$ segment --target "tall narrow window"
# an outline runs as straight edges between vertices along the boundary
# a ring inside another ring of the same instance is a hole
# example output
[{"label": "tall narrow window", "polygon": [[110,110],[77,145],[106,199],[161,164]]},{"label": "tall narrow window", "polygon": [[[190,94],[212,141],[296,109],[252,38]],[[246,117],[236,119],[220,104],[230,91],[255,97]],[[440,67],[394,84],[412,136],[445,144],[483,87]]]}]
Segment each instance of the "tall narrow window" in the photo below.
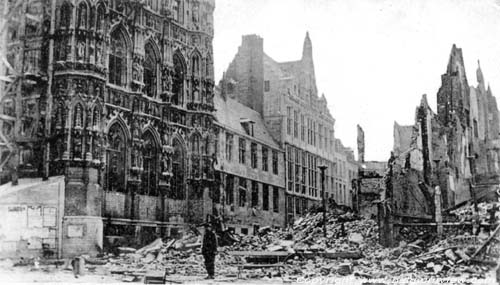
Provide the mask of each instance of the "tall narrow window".
[{"label": "tall narrow window", "polygon": [[110,83],[122,86],[126,85],[127,57],[125,39],[122,31],[116,29],[111,35],[111,42],[109,60],[109,81]]},{"label": "tall narrow window", "polygon": [[299,118],[298,111],[295,110],[294,113],[294,128],[293,133],[294,131],[294,137],[297,138],[298,138],[298,130]]},{"label": "tall narrow window", "polygon": [[107,150],[107,187],[109,191],[115,191],[124,192],[126,187],[125,177],[126,163],[127,162],[126,155],[126,141],[123,129],[119,124],[115,123],[115,124],[111,126],[108,135],[108,139],[109,147]]},{"label": "tall narrow window", "polygon": [[233,135],[228,133],[226,133],[226,146],[225,150],[226,154],[226,159],[227,161],[231,161],[232,160],[233,144]]},{"label": "tall narrow window", "polygon": [[234,176],[230,175],[227,175],[226,180],[226,204],[231,205],[235,204],[234,203]]},{"label": "tall narrow window", "polygon": [[147,132],[143,137],[144,142],[143,153],[143,166],[144,170],[142,176],[142,193],[146,195],[150,195],[154,196],[157,195],[157,187],[156,178],[158,159],[158,147],[151,132]]},{"label": "tall narrow window", "polygon": [[292,109],[291,107],[287,107],[287,134],[290,135],[291,135],[292,129]]},{"label": "tall narrow window", "polygon": [[76,28],[81,29],[87,29],[87,5],[83,2],[81,2],[78,7],[77,12],[77,23]]},{"label": "tall narrow window", "polygon": [[273,150],[272,153],[272,164],[273,174],[278,175],[278,152]]},{"label": "tall narrow window", "polygon": [[198,177],[201,173],[200,172],[200,162],[201,164],[200,157],[200,138],[197,134],[193,135],[193,136],[191,140],[191,150],[192,154],[191,159],[192,169],[192,173],[194,177]]},{"label": "tall narrow window", "polygon": [[277,187],[273,187],[273,211],[276,213],[280,212],[279,211],[279,188]]},{"label": "tall narrow window", "polygon": [[265,184],[263,184],[262,193],[262,208],[264,211],[268,211],[269,209],[269,185]]},{"label": "tall narrow window", "polygon": [[258,183],[256,181],[252,181],[252,196],[251,194],[252,200],[252,207],[258,207],[258,196],[259,198],[258,191]]},{"label": "tall narrow window", "polygon": [[69,29],[71,25],[72,14],[72,10],[71,6],[72,5],[65,1],[61,7],[60,14],[60,26],[66,29]]},{"label": "tall narrow window", "polygon": [[305,118],[303,114],[301,114],[301,140],[304,141],[305,139]]},{"label": "tall narrow window", "polygon": [[104,30],[104,23],[105,11],[102,4],[97,7],[96,14],[96,31],[99,32],[103,32]]},{"label": "tall narrow window", "polygon": [[247,195],[247,184],[246,179],[242,178],[240,178],[239,181],[239,206],[241,207],[245,207],[246,203]]},{"label": "tall narrow window", "polygon": [[173,86],[172,89],[173,95],[171,102],[175,105],[181,105],[183,104],[184,92],[184,83],[185,69],[185,65],[181,55],[177,54],[175,54],[173,58],[174,70]]},{"label": "tall narrow window", "polygon": [[268,149],[266,147],[262,147],[262,170],[267,172],[268,170],[268,162],[269,164],[268,157]]},{"label": "tall narrow window", "polygon": [[157,66],[156,64],[157,60],[154,52],[150,44],[147,44],[145,50],[146,52],[146,56],[144,64],[144,71],[143,75],[145,87],[145,92],[147,96],[152,97],[156,95],[157,88],[156,84],[157,72]]},{"label": "tall narrow window", "polygon": [[245,164],[246,148],[246,143],[244,139],[240,138],[239,141],[239,163],[244,164]]},{"label": "tall narrow window", "polygon": [[318,128],[319,140],[319,146],[320,150],[323,146],[322,143],[323,145],[323,137],[322,133],[323,129],[322,124],[319,124]]},{"label": "tall narrow window", "polygon": [[257,144],[255,143],[251,143],[251,167],[253,168],[257,168]]},{"label": "tall narrow window", "polygon": [[293,151],[292,147],[288,146],[287,146],[286,150],[287,170],[287,190],[289,191],[293,191],[293,170],[294,166],[293,161]]},{"label": "tall narrow window", "polygon": [[183,23],[183,18],[184,20],[183,13],[183,1],[179,0],[174,0],[173,3],[173,9],[174,19],[180,23]]},{"label": "tall narrow window", "polygon": [[185,195],[185,184],[184,180],[185,170],[185,153],[180,143],[177,139],[174,139],[173,144],[174,151],[172,159],[172,169],[173,175],[171,185],[172,192],[169,194],[170,198],[179,199],[184,199]]}]

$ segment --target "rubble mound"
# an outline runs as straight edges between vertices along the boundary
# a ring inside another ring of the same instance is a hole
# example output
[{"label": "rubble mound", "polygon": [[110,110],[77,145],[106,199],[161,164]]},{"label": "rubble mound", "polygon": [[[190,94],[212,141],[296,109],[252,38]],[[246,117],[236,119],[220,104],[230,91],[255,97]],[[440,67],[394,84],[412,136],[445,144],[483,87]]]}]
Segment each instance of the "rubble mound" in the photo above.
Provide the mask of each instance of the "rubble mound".
[{"label": "rubble mound", "polygon": [[[464,230],[456,231],[440,240],[431,234],[432,238],[426,238],[433,228],[420,229],[414,234],[408,234],[406,241],[400,241],[396,248],[384,248],[378,242],[378,231],[376,221],[348,213],[327,213],[326,218],[326,236],[323,230],[323,213],[310,213],[299,219],[290,227],[286,229],[261,228],[256,235],[236,235],[237,242],[229,246],[220,247],[216,265],[217,275],[236,279],[238,275],[237,263],[243,261],[233,252],[278,252],[288,257],[281,260],[285,267],[279,271],[274,268],[241,270],[245,278],[258,278],[278,277],[293,280],[297,278],[318,277],[339,277],[350,275],[365,279],[398,277],[403,278],[448,278],[452,277],[463,278],[485,278],[493,264],[473,262],[472,258],[477,254],[478,248],[494,235],[481,234],[474,236]],[[134,276],[139,276],[151,271],[165,272],[169,276],[202,276],[206,274],[201,249],[202,235],[197,231],[186,233],[182,239],[171,239],[165,242],[160,238],[140,249],[125,247],[118,248],[118,256],[107,255],[100,260],[105,262],[104,267],[112,274],[122,274],[125,281]],[[456,217],[465,222],[468,218],[463,219],[460,213],[468,211],[462,210]]]}]

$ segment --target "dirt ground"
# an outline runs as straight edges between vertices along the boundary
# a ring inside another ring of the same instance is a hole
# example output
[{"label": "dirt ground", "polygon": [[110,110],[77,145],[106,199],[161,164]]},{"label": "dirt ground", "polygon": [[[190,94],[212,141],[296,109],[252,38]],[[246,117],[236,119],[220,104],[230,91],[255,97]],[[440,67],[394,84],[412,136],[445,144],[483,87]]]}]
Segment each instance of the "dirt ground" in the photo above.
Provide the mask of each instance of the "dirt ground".
[{"label": "dirt ground", "polygon": [[[11,267],[0,267],[0,284],[25,284],[29,283],[44,284],[53,284],[57,283],[66,284],[124,284],[128,283],[143,284],[144,282],[143,278],[139,277],[129,283],[122,280],[123,276],[117,275],[111,275],[98,267],[91,271],[87,271],[82,275],[75,279],[72,271],[51,265],[52,266],[41,266],[37,269],[29,266]],[[174,284],[178,283],[187,284],[228,284],[232,283],[243,284],[375,284],[379,282],[386,284],[437,284],[441,283],[456,284],[497,284],[495,280],[494,272],[492,271],[488,278],[479,280],[461,280],[457,279],[425,280],[372,280],[364,280],[356,279],[352,276],[340,279],[324,278],[316,278],[306,279],[302,278],[291,280],[284,278],[243,279],[231,278],[220,276],[213,280],[205,280],[203,276],[167,276],[167,284]],[[168,282],[170,280],[174,282]],[[161,274],[161,272],[156,273]]]}]

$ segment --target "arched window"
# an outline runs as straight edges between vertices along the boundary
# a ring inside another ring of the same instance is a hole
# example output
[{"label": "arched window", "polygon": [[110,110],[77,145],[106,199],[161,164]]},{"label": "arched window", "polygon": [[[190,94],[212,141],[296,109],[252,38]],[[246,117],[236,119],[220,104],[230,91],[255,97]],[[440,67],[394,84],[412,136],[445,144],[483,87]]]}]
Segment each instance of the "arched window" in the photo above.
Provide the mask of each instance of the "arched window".
[{"label": "arched window", "polygon": [[184,180],[185,176],[185,153],[183,148],[180,142],[175,138],[173,141],[173,147],[174,151],[172,159],[172,170],[173,176],[171,186],[171,193],[170,197],[176,199],[185,199],[185,186]]},{"label": "arched window", "polygon": [[146,195],[150,195],[154,196],[157,195],[157,184],[156,182],[157,178],[158,149],[158,147],[151,132],[146,132],[143,137],[144,142],[144,146],[142,154],[143,156],[143,166],[144,170],[142,176],[142,193]]},{"label": "arched window", "polygon": [[104,30],[104,24],[105,10],[102,4],[97,7],[96,14],[96,31],[99,32],[103,32]]},{"label": "arched window", "polygon": [[71,25],[72,11],[71,3],[70,5],[68,2],[64,2],[61,7],[60,14],[60,27],[64,28],[69,29]]},{"label": "arched window", "polygon": [[180,105],[183,103],[184,89],[184,85],[185,67],[184,62],[179,54],[175,54],[173,58],[174,70],[174,74],[172,92],[173,90],[172,104],[176,105]]},{"label": "arched window", "polygon": [[108,135],[108,142],[109,146],[107,150],[107,190],[114,191],[124,192],[126,188],[125,178],[126,168],[126,140],[124,132],[121,126],[117,122],[110,127]]},{"label": "arched window", "polygon": [[181,0],[174,0],[173,3],[173,10],[174,20],[178,21],[179,23],[183,23],[183,1]]},{"label": "arched window", "polygon": [[157,84],[156,85],[157,71],[157,64],[156,66],[157,59],[151,45],[147,43],[145,50],[146,52],[146,56],[144,64],[144,73],[143,75],[145,87],[145,94],[153,98],[156,94]]},{"label": "arched window", "polygon": [[88,19],[87,10],[87,5],[83,2],[82,2],[78,5],[77,14],[77,21],[76,28],[81,29],[87,29],[87,17]]},{"label": "arched window", "polygon": [[115,30],[111,35],[111,41],[109,61],[109,82],[118,85],[123,86],[126,84],[127,58],[127,52],[125,38],[121,30]]}]

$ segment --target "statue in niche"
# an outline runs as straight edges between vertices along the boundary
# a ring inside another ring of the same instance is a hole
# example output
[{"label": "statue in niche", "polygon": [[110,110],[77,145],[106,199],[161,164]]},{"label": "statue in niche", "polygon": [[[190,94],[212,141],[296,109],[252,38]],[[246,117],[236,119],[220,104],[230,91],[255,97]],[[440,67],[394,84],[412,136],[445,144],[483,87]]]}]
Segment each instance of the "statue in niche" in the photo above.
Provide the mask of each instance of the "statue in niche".
[{"label": "statue in niche", "polygon": [[169,172],[170,168],[170,154],[165,151],[164,150],[162,157],[162,164],[161,171],[162,173],[166,173]]},{"label": "statue in niche", "polygon": [[96,97],[100,97],[101,94],[101,90],[99,86],[100,85],[96,85],[94,89],[94,92]]},{"label": "statue in niche", "polygon": [[99,40],[96,45],[96,57],[95,61],[97,64],[98,65],[104,65],[103,61],[102,52],[102,44]]},{"label": "statue in niche", "polygon": [[135,61],[134,60],[132,74],[132,79],[136,81],[140,81],[140,68],[139,64]]},{"label": "statue in niche", "polygon": [[136,167],[137,165],[137,151],[135,147],[132,149],[131,156],[131,162],[132,168]]},{"label": "statue in niche", "polygon": [[138,138],[139,136],[139,126],[137,121],[134,121],[133,126],[132,136],[135,138]]},{"label": "statue in niche", "polygon": [[80,134],[75,133],[74,136],[74,154],[73,152],[74,158],[81,158],[82,156],[82,139]]},{"label": "statue in niche", "polygon": [[85,52],[85,43],[83,41],[79,41],[77,47],[77,60],[82,61],[84,60]]}]

